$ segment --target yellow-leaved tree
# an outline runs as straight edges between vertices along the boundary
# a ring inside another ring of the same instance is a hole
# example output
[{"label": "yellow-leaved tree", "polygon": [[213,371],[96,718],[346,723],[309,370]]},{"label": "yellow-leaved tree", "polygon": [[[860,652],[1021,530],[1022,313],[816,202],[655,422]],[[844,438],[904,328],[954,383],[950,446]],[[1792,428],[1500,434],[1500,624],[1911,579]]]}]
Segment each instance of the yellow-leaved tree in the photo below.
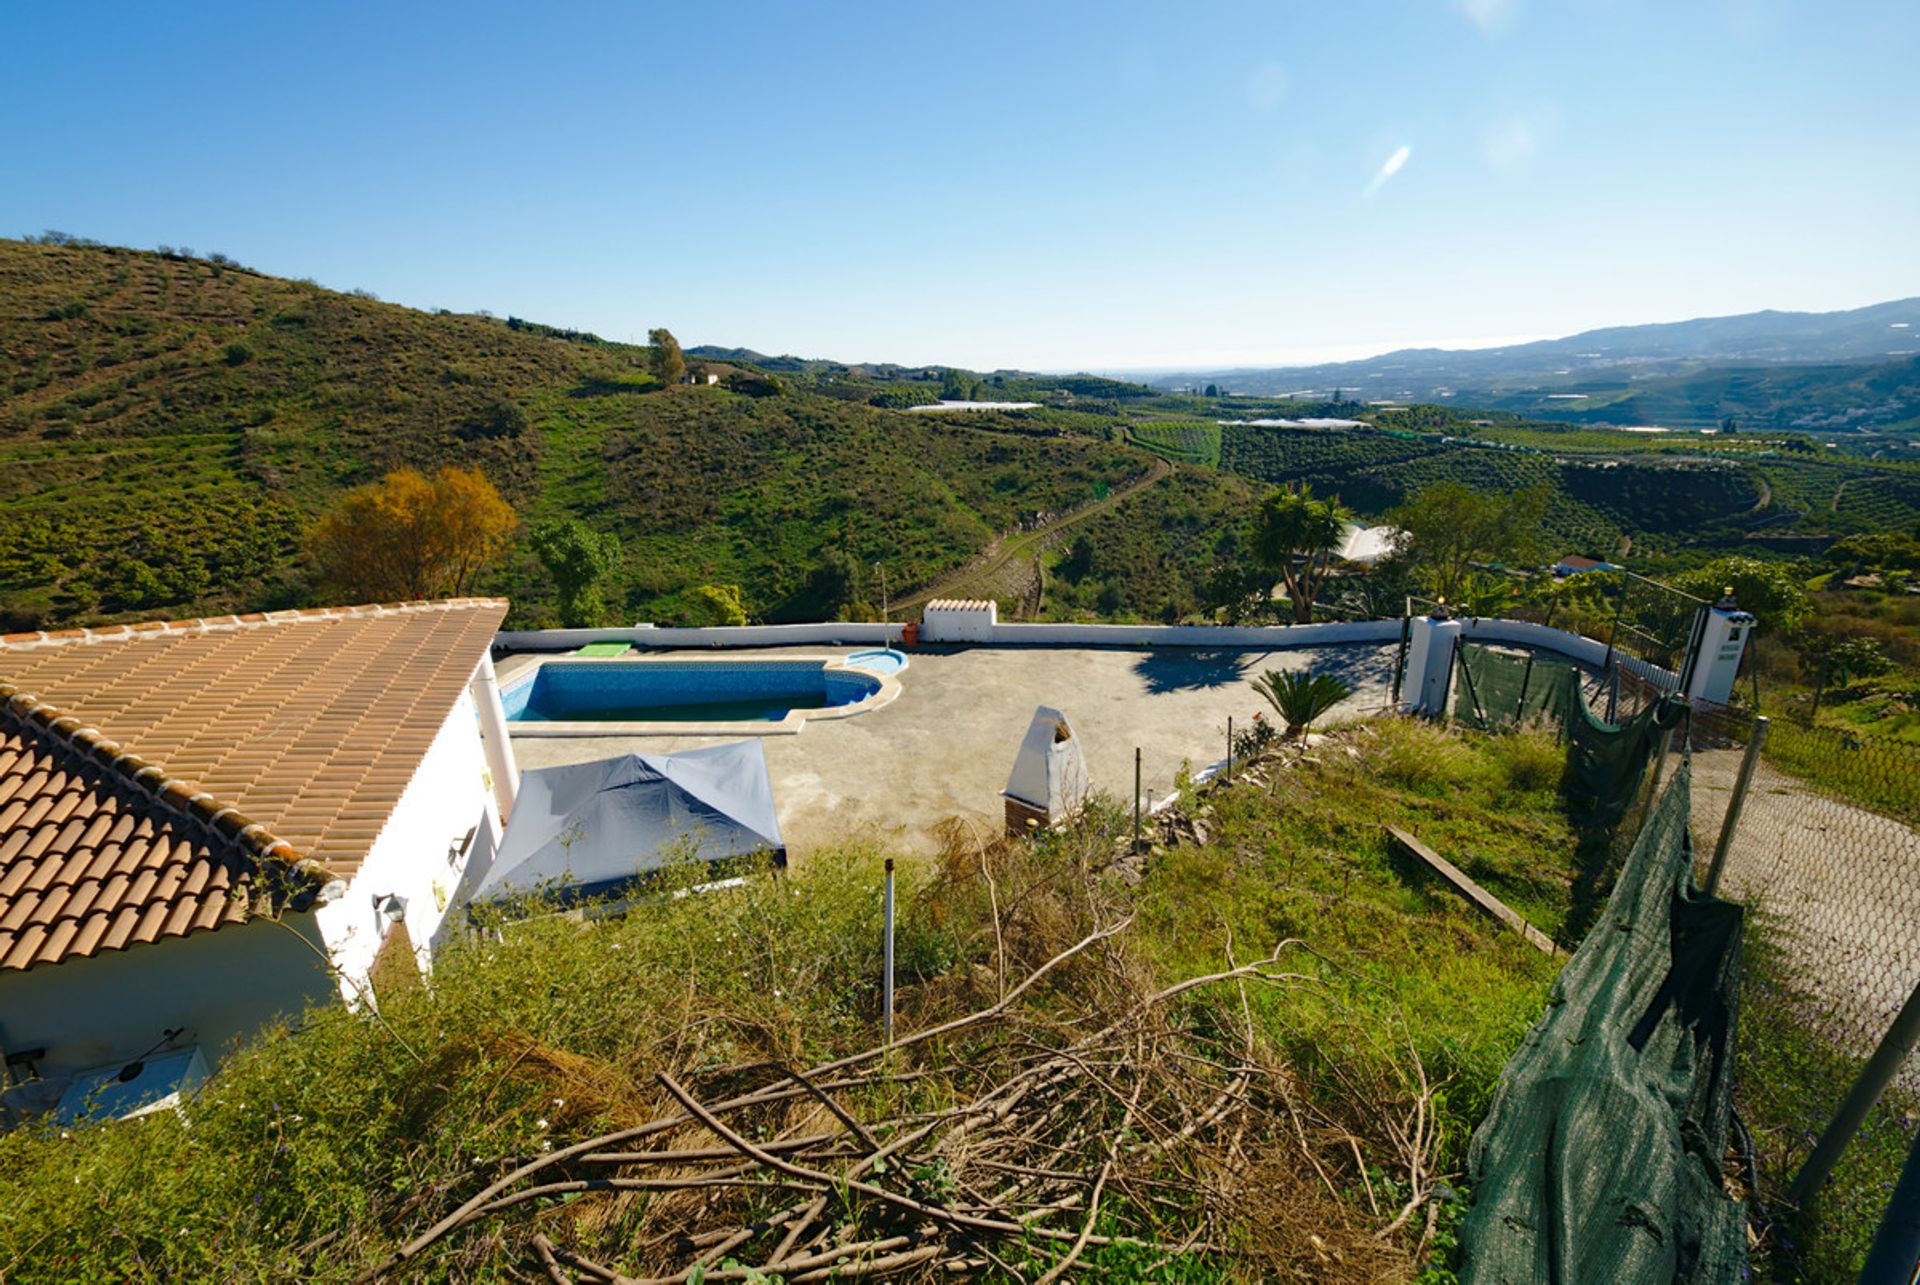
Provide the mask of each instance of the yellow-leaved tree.
[{"label": "yellow-leaved tree", "polygon": [[381,480],[352,490],[310,530],[307,545],[327,589],[356,601],[408,600],[466,595],[490,561],[506,547],[517,521],[513,510],[479,470],[445,466],[431,478],[411,467],[390,472]]}]

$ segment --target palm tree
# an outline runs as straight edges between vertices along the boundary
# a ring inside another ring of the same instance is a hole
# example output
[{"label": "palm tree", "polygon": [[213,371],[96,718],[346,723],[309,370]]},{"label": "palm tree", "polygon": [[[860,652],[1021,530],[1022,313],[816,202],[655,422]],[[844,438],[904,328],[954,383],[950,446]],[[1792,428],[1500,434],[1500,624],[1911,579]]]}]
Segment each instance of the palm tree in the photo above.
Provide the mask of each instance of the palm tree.
[{"label": "palm tree", "polygon": [[1273,491],[1263,500],[1255,519],[1252,543],[1256,559],[1269,576],[1269,586],[1276,582],[1283,584],[1293,605],[1296,623],[1311,623],[1313,607],[1330,569],[1333,552],[1341,546],[1351,514],[1336,498],[1317,498],[1309,485]]},{"label": "palm tree", "polygon": [[1267,671],[1251,684],[1266,699],[1286,723],[1285,739],[1296,739],[1305,733],[1313,721],[1330,710],[1353,692],[1351,686],[1335,675],[1294,672]]}]

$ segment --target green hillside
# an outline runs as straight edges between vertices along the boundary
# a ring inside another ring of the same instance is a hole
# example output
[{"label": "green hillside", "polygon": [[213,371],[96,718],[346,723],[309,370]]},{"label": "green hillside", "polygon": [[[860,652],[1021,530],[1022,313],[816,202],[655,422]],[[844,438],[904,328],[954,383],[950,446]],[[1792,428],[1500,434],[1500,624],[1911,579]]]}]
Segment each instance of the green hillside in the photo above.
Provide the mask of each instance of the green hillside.
[{"label": "green hillside", "polygon": [[1223,430],[1222,467],[1268,482],[1306,481],[1322,492],[1336,494],[1363,514],[1378,516],[1432,483],[1452,480],[1480,490],[1504,493],[1544,484],[1557,494],[1547,516],[1548,533],[1570,549],[1612,553],[1626,536],[1672,545],[1753,509],[1761,494],[1749,471],[1733,461],[1672,458],[1653,454],[1625,458],[1557,456],[1529,449],[1466,444],[1435,434],[1415,436],[1366,429],[1324,430],[1229,425]]},{"label": "green hillside", "polygon": [[[1149,457],[1053,421],[954,421],[903,414],[792,388],[762,397],[718,387],[659,388],[645,371],[646,350],[512,319],[424,312],[259,274],[229,263],[127,250],[0,242],[0,625],[17,628],[101,619],[281,607],[314,598],[298,549],[302,529],[346,489],[400,466],[479,465],[527,520],[570,513],[621,536],[626,557],[611,599],[625,618],[673,620],[680,591],[711,580],[741,584],[752,615],[772,619],[833,610],[808,585],[823,555],[882,569],[896,592],[963,562],[1000,530],[1076,505],[1145,472]],[[543,620],[551,597],[543,571],[520,546],[482,588],[514,596],[518,622]]]},{"label": "green hillside", "polygon": [[[778,379],[757,373],[742,350],[725,350],[727,383],[661,389],[647,371],[647,350],[510,318],[429,313],[255,273],[230,262],[112,248],[0,242],[0,629],[282,607],[321,599],[300,551],[303,531],[347,489],[401,466],[477,465],[520,513],[522,537],[479,588],[512,596],[518,625],[552,620],[552,587],[524,540],[533,521],[569,514],[620,536],[624,555],[607,595],[618,619],[684,620],[687,590],[705,583],[738,583],[754,619],[820,618],[932,585],[1005,535],[1021,544],[1021,585],[1006,607],[1050,616],[1168,619],[1205,611],[1201,589],[1258,494],[1226,474],[1269,485],[1305,480],[1373,517],[1441,479],[1503,492],[1542,482],[1556,491],[1548,532],[1566,551],[1691,560],[1716,550],[1808,552],[1830,537],[1920,523],[1920,465],[1842,454],[1797,434],[1633,434],[1446,406],[1383,407],[1159,394],[1110,379],[770,360]],[[1042,402],[1030,411],[923,416],[896,408],[937,397],[948,382],[990,398]],[[1373,427],[1311,430],[1231,422],[1270,415],[1365,418]],[[1179,468],[1137,490],[1158,455]]]},{"label": "green hillside", "polygon": [[1705,365],[1698,369],[1638,378],[1602,373],[1460,393],[1477,404],[1594,423],[1710,427],[1731,416],[1742,429],[1797,430],[1819,433],[1906,433],[1920,428],[1920,356],[1880,362],[1808,365]]}]

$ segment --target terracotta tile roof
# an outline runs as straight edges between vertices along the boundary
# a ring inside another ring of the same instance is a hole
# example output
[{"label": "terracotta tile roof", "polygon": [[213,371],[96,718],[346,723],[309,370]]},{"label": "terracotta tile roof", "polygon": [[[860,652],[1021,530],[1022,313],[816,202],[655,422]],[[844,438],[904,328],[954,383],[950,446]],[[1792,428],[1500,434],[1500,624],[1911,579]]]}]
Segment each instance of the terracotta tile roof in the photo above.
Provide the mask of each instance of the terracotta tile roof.
[{"label": "terracotta tile roof", "polygon": [[349,877],[363,860],[505,615],[504,601],[473,599],[149,624],[0,638],[0,969],[21,968],[197,931],[244,918],[248,903],[279,902],[323,873]]}]

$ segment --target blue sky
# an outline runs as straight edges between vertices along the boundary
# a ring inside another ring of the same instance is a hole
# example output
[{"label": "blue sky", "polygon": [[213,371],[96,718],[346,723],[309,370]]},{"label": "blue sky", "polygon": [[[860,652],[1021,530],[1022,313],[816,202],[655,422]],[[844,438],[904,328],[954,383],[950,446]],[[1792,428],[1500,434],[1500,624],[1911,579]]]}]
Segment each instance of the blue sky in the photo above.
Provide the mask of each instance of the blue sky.
[{"label": "blue sky", "polygon": [[1826,310],[1920,293],[1920,4],[1532,0],[1331,4],[962,4],[497,5],[11,5],[0,50],[0,235],[54,228],[137,247],[169,243],[417,306],[493,310],[629,339],[664,323],[687,344],[710,342],[855,360],[1104,368],[1334,359],[1414,343],[1476,343],[1767,307]]}]

